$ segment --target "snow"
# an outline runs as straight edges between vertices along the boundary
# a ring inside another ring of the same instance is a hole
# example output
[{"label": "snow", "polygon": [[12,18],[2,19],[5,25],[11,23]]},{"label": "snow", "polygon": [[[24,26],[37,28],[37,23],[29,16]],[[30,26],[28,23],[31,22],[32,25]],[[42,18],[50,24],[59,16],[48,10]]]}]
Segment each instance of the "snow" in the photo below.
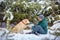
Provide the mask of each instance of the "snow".
[{"label": "snow", "polygon": [[48,6],[46,10],[52,9],[52,7],[50,5],[49,8]]},{"label": "snow", "polygon": [[53,24],[60,23],[60,20],[53,22]]},{"label": "snow", "polygon": [[[10,13],[11,8],[10,7],[7,11],[6,9],[6,13],[11,15],[8,16],[8,20],[12,20],[14,17],[12,13],[11,11]],[[3,20],[5,20],[7,16],[5,13],[5,17],[4,15]],[[10,16],[10,17],[9,18],[9,16]]]},{"label": "snow", "polygon": [[1,2],[5,0],[0,0],[0,2]]},{"label": "snow", "polygon": [[[12,36],[11,33],[9,37],[8,35],[8,39],[20,40],[52,40],[56,37],[55,36],[48,33],[49,34],[41,34],[37,35],[33,34],[24,34],[16,33],[18,34],[13,34]],[[10,38],[10,36],[11,36],[11,37]]]},{"label": "snow", "polygon": [[[48,34],[41,34],[37,35],[33,34],[24,34],[16,33],[12,33],[8,34],[7,39],[10,40],[52,40],[57,36],[55,36],[51,34],[50,35],[48,31]],[[1,37],[4,39],[2,40],[5,40],[6,36],[4,37],[5,36]],[[59,40],[60,36],[59,38],[56,38]],[[25,31],[27,31],[26,29]],[[30,30],[29,29],[29,31],[30,31]],[[0,38],[0,40],[1,40],[1,39]]]},{"label": "snow", "polygon": [[[24,30],[24,34],[20,34],[20,33],[10,33],[8,35],[7,38],[8,40],[54,40],[56,38],[56,40],[60,40],[60,36],[53,35],[55,32],[59,32],[60,33],[60,31],[59,30],[56,31],[56,28],[60,28],[60,23],[59,23],[55,21],[57,23],[53,25],[50,29],[48,29],[48,33],[47,34],[39,34],[39,35],[35,35],[35,34],[25,34],[26,33],[33,31],[31,29],[30,30]],[[5,40],[6,39],[6,36],[0,37],[0,38],[2,38],[2,40]],[[6,32],[9,33],[7,32],[8,30],[5,29],[5,28],[1,28],[7,31]],[[2,32],[0,31],[1,34],[3,34],[4,32]],[[33,26],[32,24],[31,25]],[[3,38],[5,38],[3,39]],[[52,29],[52,30],[51,30]],[[1,39],[0,39],[1,40]]]},{"label": "snow", "polygon": [[60,33],[60,30],[56,30],[57,33]]},{"label": "snow", "polygon": [[[16,39],[14,40],[39,40],[38,36],[37,36],[33,34],[22,34],[24,35],[20,34],[19,33],[19,37],[18,34],[16,34],[14,38]],[[16,37],[17,35],[17,39]],[[33,35],[33,36],[32,37],[32,35]],[[21,37],[20,38],[20,36],[21,36]]]},{"label": "snow", "polygon": [[16,2],[15,1],[11,4],[15,4]]},{"label": "snow", "polygon": [[33,34],[23,34],[17,33],[17,35],[16,33],[14,37],[11,37],[15,40],[42,40],[40,39],[44,37],[42,35],[41,37]]},{"label": "snow", "polygon": [[59,31],[60,27],[60,20],[56,21],[55,20],[54,25],[50,28],[50,30],[51,28],[50,33],[55,34],[55,32],[58,33],[60,33],[60,29]]},{"label": "snow", "polygon": [[0,40],[6,40],[6,35],[9,31],[8,30],[4,28],[0,28]]},{"label": "snow", "polygon": [[60,36],[59,35],[56,39],[56,40],[60,40]]},{"label": "snow", "polygon": [[[26,34],[14,33],[10,33],[7,38],[8,39],[19,40],[42,40],[53,39],[56,37],[54,36],[49,34],[49,31],[48,34],[41,34],[37,35],[33,34]],[[32,30],[25,30],[25,32],[30,32]],[[51,39],[50,37],[51,35]],[[53,37],[53,38],[52,39],[52,37]]]},{"label": "snow", "polygon": [[60,0],[57,0],[58,3],[60,3]]},{"label": "snow", "polygon": [[23,34],[27,33],[32,32],[31,28],[30,30],[26,30],[22,31],[25,33]]},{"label": "snow", "polygon": [[60,23],[56,23],[58,24],[54,24],[51,28],[52,29],[56,29],[60,28]]},{"label": "snow", "polygon": [[6,33],[10,32],[5,28],[0,28],[0,31],[6,31]]},{"label": "snow", "polygon": [[41,4],[45,4],[45,1],[40,1],[39,3]]}]

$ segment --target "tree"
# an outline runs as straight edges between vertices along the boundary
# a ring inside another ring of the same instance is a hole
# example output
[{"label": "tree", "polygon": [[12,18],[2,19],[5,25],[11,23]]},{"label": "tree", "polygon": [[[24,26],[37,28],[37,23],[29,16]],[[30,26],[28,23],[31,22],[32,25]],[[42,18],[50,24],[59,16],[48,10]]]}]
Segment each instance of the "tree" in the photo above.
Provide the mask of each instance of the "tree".
[{"label": "tree", "polygon": [[[15,3],[16,4],[12,4],[14,3],[13,1],[11,5],[10,3],[9,5],[11,9],[12,13],[13,11],[14,19],[13,18],[12,22],[16,22],[14,21],[19,22],[22,20],[26,18],[30,20],[31,21],[33,21],[34,19],[33,20],[31,19],[35,17],[36,15],[37,17],[37,14],[41,8],[39,3],[37,2],[28,2],[28,0],[23,1],[25,0],[17,0],[19,1],[15,1]],[[18,17],[17,19],[15,18]],[[36,13],[36,11],[37,11],[37,12]],[[28,17],[27,18],[27,16],[28,16]],[[18,20],[20,21],[17,21]]]},{"label": "tree", "polygon": [[[42,4],[40,0],[38,3],[38,1],[34,2],[34,1],[29,2],[29,0],[11,0],[13,1],[9,0],[10,1],[6,0],[4,1],[6,4],[6,6],[4,10],[8,10],[10,8],[12,9],[10,10],[14,16],[13,21],[12,19],[11,23],[16,22],[17,22],[17,23],[26,18],[30,20],[32,22],[36,19],[39,14],[43,14],[47,19],[49,22],[50,24],[51,21],[55,21],[56,18],[52,16],[49,16],[54,13],[54,15],[58,15],[60,12],[56,12],[60,10],[59,8],[59,4],[57,7],[56,5],[54,1],[54,0],[53,1],[49,0],[47,0],[41,1],[43,2]],[[52,3],[53,3],[53,4],[52,5]],[[53,7],[53,5],[54,5],[54,6]],[[28,17],[27,18],[27,16],[28,16]]]}]

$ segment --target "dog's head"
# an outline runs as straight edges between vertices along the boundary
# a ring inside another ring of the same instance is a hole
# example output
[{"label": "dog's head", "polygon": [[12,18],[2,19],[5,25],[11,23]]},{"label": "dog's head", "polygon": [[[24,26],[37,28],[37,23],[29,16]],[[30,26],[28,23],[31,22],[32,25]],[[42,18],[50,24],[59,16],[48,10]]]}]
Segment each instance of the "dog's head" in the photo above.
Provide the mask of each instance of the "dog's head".
[{"label": "dog's head", "polygon": [[26,24],[30,23],[28,19],[26,19],[22,20],[23,23]]}]

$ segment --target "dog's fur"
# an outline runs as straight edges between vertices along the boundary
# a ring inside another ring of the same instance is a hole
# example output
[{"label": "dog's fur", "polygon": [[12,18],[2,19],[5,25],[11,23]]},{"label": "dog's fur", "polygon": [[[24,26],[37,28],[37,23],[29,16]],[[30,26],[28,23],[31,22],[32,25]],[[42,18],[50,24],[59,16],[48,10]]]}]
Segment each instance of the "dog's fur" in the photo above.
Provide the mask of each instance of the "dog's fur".
[{"label": "dog's fur", "polygon": [[12,31],[16,33],[20,32],[21,34],[25,28],[27,28],[26,24],[30,23],[28,19],[25,19],[23,20],[16,25],[13,29]]}]

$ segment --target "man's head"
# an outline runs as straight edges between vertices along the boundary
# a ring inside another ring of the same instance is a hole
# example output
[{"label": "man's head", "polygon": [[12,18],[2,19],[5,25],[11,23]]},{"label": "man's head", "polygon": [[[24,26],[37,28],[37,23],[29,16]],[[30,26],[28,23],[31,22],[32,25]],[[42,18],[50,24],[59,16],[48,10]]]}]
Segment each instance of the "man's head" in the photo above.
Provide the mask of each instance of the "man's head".
[{"label": "man's head", "polygon": [[38,18],[39,21],[41,21],[45,18],[44,17],[43,15],[39,15]]}]

